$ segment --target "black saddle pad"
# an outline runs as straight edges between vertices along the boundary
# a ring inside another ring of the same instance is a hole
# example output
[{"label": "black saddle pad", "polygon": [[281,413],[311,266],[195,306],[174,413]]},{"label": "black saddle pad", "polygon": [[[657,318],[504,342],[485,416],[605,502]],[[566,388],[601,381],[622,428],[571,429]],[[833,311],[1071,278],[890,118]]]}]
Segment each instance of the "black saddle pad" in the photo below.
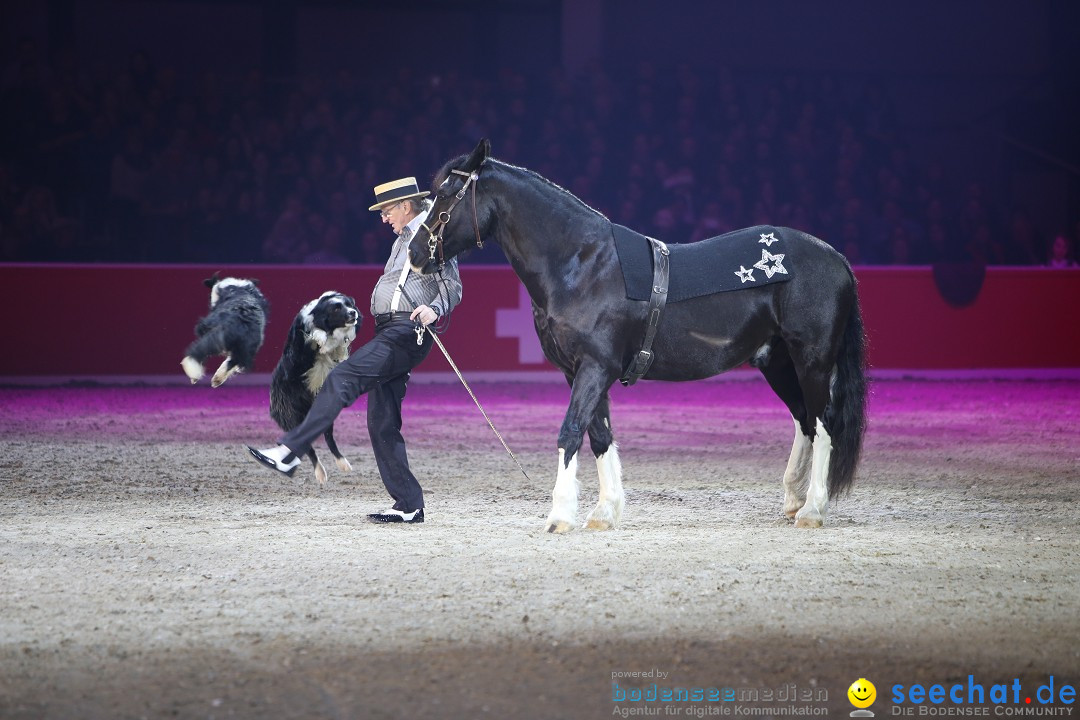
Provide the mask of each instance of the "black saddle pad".
[{"label": "black saddle pad", "polygon": [[[714,293],[738,290],[792,279],[792,269],[786,264],[784,229],[771,226],[757,226],[738,230],[694,243],[668,245],[670,253],[670,270],[668,302],[676,302]],[[612,230],[624,278],[628,299],[649,301],[652,289],[652,251],[647,237],[613,222]]]}]

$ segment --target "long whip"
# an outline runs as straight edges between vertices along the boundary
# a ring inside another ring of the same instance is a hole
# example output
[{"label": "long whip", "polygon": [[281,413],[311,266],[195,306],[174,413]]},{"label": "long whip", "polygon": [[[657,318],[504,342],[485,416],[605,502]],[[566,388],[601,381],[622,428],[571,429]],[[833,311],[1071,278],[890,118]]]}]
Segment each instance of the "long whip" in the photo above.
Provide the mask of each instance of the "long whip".
[{"label": "long whip", "polygon": [[450,365],[489,425],[504,448],[515,462],[525,477],[531,481],[525,470],[518,459],[509,447],[479,402],[469,385],[456,365],[435,331],[432,328],[429,332]]},{"label": "long whip", "polygon": [[[430,328],[425,327],[459,379],[480,411],[486,421],[504,448],[517,465],[519,469],[530,483],[531,479],[516,456],[512,451],[489,417],[439,337],[434,327]],[[404,280],[398,286],[402,293],[415,308],[419,306],[404,289]]]}]

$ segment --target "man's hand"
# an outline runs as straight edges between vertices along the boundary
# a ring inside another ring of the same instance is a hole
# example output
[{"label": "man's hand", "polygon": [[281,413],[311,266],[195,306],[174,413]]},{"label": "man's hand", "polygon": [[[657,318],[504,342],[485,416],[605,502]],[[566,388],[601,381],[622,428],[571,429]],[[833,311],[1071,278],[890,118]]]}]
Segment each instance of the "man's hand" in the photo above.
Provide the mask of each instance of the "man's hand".
[{"label": "man's hand", "polygon": [[430,307],[426,305],[421,305],[412,312],[409,318],[414,321],[419,321],[422,325],[426,326],[438,319],[438,314]]}]

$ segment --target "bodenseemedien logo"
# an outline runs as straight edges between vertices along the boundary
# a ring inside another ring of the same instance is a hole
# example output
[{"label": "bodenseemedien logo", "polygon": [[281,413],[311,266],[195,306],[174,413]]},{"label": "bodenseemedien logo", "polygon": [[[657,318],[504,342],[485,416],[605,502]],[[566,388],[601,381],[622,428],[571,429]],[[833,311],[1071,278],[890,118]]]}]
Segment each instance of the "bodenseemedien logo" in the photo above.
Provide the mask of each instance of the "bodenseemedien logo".
[{"label": "bodenseemedien logo", "polygon": [[611,694],[612,714],[620,717],[645,716],[692,717],[731,716],[748,717],[757,716],[778,717],[782,716],[823,717],[829,714],[829,697],[827,688],[789,683],[776,687],[687,686],[675,684],[649,682],[643,685],[627,684],[626,678],[655,678],[669,682],[671,674],[653,669],[648,671],[612,671]]}]

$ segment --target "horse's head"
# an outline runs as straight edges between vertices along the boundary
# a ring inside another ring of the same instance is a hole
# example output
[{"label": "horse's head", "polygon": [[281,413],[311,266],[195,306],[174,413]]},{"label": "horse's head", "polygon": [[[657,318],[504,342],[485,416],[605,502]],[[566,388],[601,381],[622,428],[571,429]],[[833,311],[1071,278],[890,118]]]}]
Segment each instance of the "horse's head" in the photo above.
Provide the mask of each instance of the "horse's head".
[{"label": "horse's head", "polygon": [[409,245],[409,258],[414,271],[425,273],[434,272],[444,263],[475,244],[482,248],[482,237],[489,226],[492,212],[490,205],[477,195],[477,186],[482,166],[490,155],[490,141],[482,139],[471,154],[461,156],[446,163],[435,176],[432,186],[433,203],[426,220],[416,232]]}]

